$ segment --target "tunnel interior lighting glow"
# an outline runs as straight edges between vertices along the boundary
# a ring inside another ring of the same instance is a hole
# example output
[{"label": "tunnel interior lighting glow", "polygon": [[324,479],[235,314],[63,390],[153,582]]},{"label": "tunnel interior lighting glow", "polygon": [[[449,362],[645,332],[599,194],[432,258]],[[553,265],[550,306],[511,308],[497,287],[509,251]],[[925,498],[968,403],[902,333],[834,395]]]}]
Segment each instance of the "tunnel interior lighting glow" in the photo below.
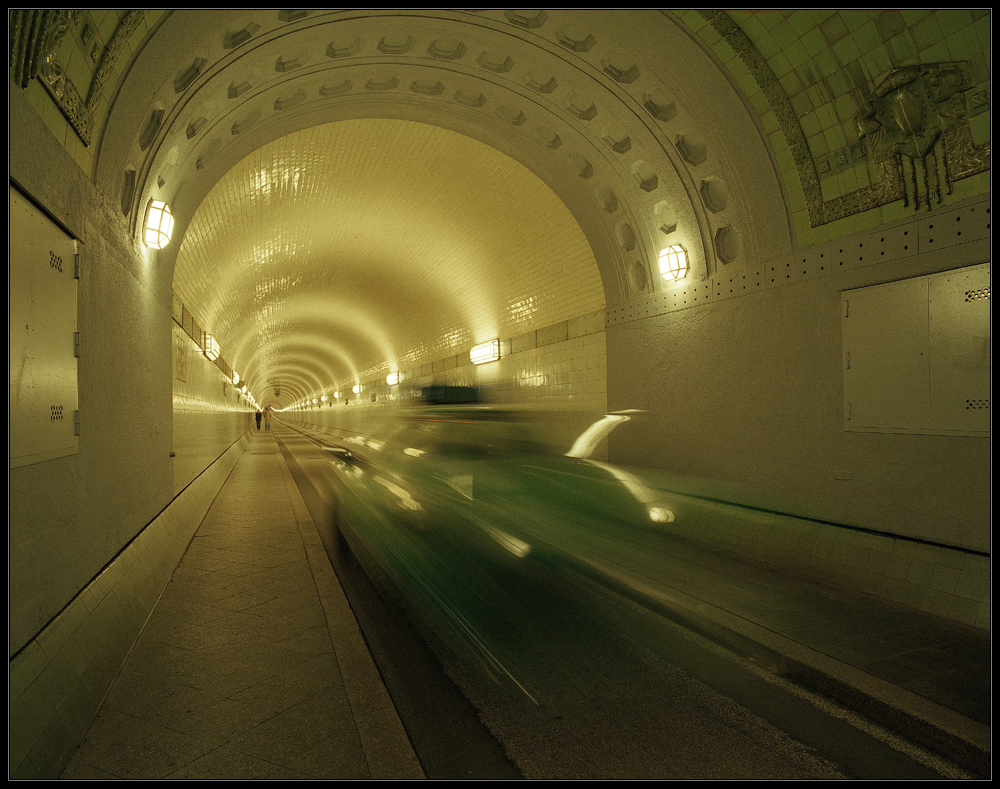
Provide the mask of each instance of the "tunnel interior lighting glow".
[{"label": "tunnel interior lighting glow", "polygon": [[240,377],[237,371],[234,370],[233,373],[233,378],[232,378],[234,385],[239,385],[240,381]]},{"label": "tunnel interior lighting glow", "polygon": [[212,361],[214,361],[218,359],[220,355],[220,349],[218,343],[212,335],[206,332],[204,335],[204,339],[203,346],[205,355]]},{"label": "tunnel interior lighting glow", "polygon": [[147,206],[144,224],[143,235],[144,244],[155,249],[162,249],[170,240],[172,232],[174,221],[168,205],[164,201],[151,200]]},{"label": "tunnel interior lighting glow", "polygon": [[356,384],[352,389],[353,393],[356,394],[360,394],[362,391],[362,387],[360,384]]},{"label": "tunnel interior lighting glow", "polygon": [[659,264],[661,276],[668,281],[674,281],[682,279],[686,276],[689,270],[688,260],[686,251],[681,245],[672,245],[662,250],[659,256]]},{"label": "tunnel interior lighting glow", "polygon": [[341,395],[340,391],[338,390],[333,393],[333,397],[336,399],[339,399]]},{"label": "tunnel interior lighting glow", "polygon": [[389,386],[393,386],[399,384],[399,375],[398,371],[394,371],[389,373],[386,377],[386,382]]},{"label": "tunnel interior lighting glow", "polygon": [[494,340],[474,346],[470,352],[470,358],[473,364],[482,364],[498,360],[500,357],[499,338]]}]

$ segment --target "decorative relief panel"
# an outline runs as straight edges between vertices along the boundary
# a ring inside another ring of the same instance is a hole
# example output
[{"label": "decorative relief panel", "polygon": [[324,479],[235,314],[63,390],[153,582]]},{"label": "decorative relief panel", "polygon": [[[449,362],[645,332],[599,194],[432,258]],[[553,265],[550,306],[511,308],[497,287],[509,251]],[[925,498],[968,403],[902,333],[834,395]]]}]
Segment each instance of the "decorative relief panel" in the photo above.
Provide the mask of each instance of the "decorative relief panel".
[{"label": "decorative relief panel", "polygon": [[[953,180],[989,170],[989,145],[976,146],[971,143],[964,93],[971,85],[962,63],[935,63],[903,67],[895,70],[872,92],[856,119],[860,139],[870,141],[876,162],[895,161],[881,171],[882,183],[875,185],[879,194],[901,196],[907,206],[912,201],[918,209],[922,201],[931,209],[933,196],[937,203],[941,203],[942,188],[950,194]],[[909,179],[904,178],[905,160],[909,160]]]},{"label": "decorative relief panel", "polygon": [[[98,55],[100,48],[94,37],[93,24],[87,11],[77,10],[23,10],[11,11],[9,20],[11,73],[19,87],[25,89],[33,78],[40,81],[84,145],[90,146],[95,108],[103,93],[105,84],[116,72],[116,62],[123,47],[142,20],[144,11],[122,12],[119,25],[103,52]],[[66,72],[60,53],[64,40],[72,32],[78,46],[86,47],[85,58],[96,63],[89,86],[76,86]]]},{"label": "decorative relief panel", "polygon": [[[733,50],[761,89],[775,115],[792,157],[808,210],[810,226],[815,227],[900,200],[916,209],[941,201],[942,190],[949,195],[954,181],[990,170],[989,142],[979,147],[973,141],[968,118],[978,112],[967,110],[965,93],[976,87],[964,63],[929,63],[895,68],[872,92],[855,119],[860,139],[826,156],[814,158],[789,96],[744,30],[725,11],[704,10],[700,13]],[[849,168],[866,159],[870,160],[873,183],[830,199],[824,199],[820,179]]]}]

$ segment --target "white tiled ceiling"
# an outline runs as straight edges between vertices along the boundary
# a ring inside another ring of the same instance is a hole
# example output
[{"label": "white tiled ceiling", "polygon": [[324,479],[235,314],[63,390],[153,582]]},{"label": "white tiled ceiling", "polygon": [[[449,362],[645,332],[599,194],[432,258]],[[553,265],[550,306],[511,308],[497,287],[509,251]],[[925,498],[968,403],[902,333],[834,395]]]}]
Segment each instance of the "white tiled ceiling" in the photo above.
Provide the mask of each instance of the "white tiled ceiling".
[{"label": "white tiled ceiling", "polygon": [[367,119],[337,122],[310,128],[267,144],[239,163],[212,190],[187,227],[174,271],[174,291],[220,343],[228,363],[252,383],[279,380],[279,369],[299,368],[302,389],[310,382],[331,388],[370,370],[398,368],[460,352],[475,343],[604,309],[604,293],[594,256],[578,224],[552,191],[526,168],[493,148],[449,130],[408,121]]}]

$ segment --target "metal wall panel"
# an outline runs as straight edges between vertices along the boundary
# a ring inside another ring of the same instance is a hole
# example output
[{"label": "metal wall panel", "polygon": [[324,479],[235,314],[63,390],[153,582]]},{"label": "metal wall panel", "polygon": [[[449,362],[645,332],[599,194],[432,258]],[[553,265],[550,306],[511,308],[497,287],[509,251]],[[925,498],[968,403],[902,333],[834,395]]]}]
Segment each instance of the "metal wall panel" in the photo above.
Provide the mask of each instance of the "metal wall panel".
[{"label": "metal wall panel", "polygon": [[938,429],[974,435],[990,434],[990,366],[991,330],[990,265],[982,265],[929,277],[929,330],[931,373],[930,405]]},{"label": "metal wall panel", "polygon": [[75,266],[76,242],[19,193],[11,187],[9,256],[10,466],[17,467],[74,454],[78,451],[77,282]]},{"label": "metal wall panel", "polygon": [[848,430],[979,436],[990,435],[990,263],[957,270],[843,292],[843,323],[845,426]]}]

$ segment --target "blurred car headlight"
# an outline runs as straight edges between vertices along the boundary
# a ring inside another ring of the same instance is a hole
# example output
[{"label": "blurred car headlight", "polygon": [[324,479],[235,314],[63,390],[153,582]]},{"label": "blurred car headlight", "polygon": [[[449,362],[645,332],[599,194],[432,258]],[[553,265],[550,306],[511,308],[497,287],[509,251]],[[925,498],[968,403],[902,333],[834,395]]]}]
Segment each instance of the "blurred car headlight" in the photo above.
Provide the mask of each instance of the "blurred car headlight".
[{"label": "blurred car headlight", "polygon": [[648,513],[651,521],[658,523],[669,523],[674,521],[674,513],[670,510],[664,507],[659,507],[658,506],[648,508]]}]

